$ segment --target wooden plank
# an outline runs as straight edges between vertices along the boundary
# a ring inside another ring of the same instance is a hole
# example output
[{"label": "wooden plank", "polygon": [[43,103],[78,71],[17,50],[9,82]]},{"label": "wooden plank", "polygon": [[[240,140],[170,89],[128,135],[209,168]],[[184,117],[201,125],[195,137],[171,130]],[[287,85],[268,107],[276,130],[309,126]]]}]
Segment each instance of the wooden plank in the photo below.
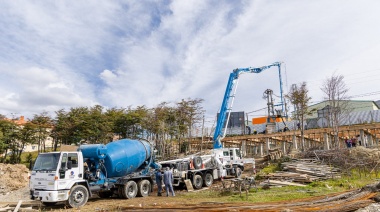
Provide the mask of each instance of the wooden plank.
[{"label": "wooden plank", "polygon": [[186,185],[187,191],[190,191],[188,192],[193,191],[194,191],[194,189],[192,185],[192,182],[188,179],[184,181]]},{"label": "wooden plank", "polygon": [[307,185],[296,183],[288,182],[284,181],[270,180],[269,179],[269,184],[273,184],[274,182],[274,184],[283,185],[295,186],[306,187]]},{"label": "wooden plank", "polygon": [[18,212],[21,206],[22,202],[22,200],[19,200],[18,203],[13,212]]}]

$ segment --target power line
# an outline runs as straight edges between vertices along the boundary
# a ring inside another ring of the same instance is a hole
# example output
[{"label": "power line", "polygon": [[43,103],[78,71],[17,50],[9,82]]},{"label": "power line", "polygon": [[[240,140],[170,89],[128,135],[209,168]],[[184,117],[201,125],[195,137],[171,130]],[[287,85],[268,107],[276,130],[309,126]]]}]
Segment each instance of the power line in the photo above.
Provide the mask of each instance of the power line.
[{"label": "power line", "polygon": [[349,97],[351,98],[362,97],[367,96],[380,95],[380,91],[375,91],[373,92],[368,93],[353,95]]},{"label": "power line", "polygon": [[[366,73],[375,72],[380,70],[380,68],[376,68],[378,69],[373,69],[364,71],[360,71],[360,73],[344,74],[339,74],[343,76],[344,76],[344,80],[347,81],[347,80],[350,81],[360,79],[376,76],[380,76],[378,74],[370,75],[366,75]],[[321,78],[319,79],[304,81],[311,84],[318,83],[324,83],[322,82],[326,80],[326,78],[322,79]],[[351,78],[348,76],[352,76],[357,75],[359,74],[363,76],[364,77],[357,77]]]},{"label": "power line", "polygon": [[267,107],[265,107],[263,108],[249,112],[245,113],[247,114],[251,113],[256,112],[267,109]]}]

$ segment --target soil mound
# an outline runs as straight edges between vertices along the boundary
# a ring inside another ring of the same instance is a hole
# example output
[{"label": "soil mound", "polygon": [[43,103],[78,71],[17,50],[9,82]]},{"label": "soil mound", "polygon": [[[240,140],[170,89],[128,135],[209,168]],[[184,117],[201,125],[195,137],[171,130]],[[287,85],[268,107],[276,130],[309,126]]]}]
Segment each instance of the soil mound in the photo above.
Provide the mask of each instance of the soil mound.
[{"label": "soil mound", "polygon": [[24,165],[20,164],[4,164],[0,163],[0,195],[4,195],[10,193],[8,192],[14,191],[27,186],[29,181],[28,176],[29,178],[29,172],[28,168]]}]

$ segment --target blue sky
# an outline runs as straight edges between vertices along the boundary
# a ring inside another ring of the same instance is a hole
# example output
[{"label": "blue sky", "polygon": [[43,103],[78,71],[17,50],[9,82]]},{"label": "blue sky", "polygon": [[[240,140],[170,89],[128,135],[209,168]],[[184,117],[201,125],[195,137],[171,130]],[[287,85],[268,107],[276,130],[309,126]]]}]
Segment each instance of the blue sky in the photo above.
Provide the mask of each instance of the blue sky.
[{"label": "blue sky", "polygon": [[[307,82],[313,102],[323,101],[323,94],[320,88],[325,79],[335,73],[344,76],[350,95],[355,95],[357,100],[380,100],[379,80],[380,24],[380,1],[325,0],[315,1],[287,0],[231,1],[194,0],[190,1],[31,1],[9,1],[0,2],[0,113],[10,117],[12,113],[31,117],[44,111],[52,112],[71,107],[101,105],[108,107],[134,107],[144,105],[152,108],[162,102],[176,102],[188,98],[201,98],[205,100],[203,104],[208,119],[213,120],[220,107],[229,73],[236,68],[265,66],[277,61],[283,61],[283,80],[285,93],[295,83]],[[262,95],[269,87],[279,96],[279,84],[277,68],[271,68],[259,74],[247,74],[241,75],[233,110],[247,112],[267,107]],[[252,115],[265,115],[265,110]]]}]

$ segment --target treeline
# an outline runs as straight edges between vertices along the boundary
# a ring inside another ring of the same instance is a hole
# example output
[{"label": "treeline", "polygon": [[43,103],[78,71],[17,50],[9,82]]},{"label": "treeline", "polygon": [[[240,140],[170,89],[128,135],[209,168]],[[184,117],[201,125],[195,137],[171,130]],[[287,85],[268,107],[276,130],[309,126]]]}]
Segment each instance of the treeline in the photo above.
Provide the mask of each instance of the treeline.
[{"label": "treeline", "polygon": [[202,121],[203,109],[202,105],[203,99],[188,99],[172,104],[164,102],[153,108],[148,108],[145,106],[122,108],[114,108],[106,109],[102,106],[98,105],[91,107],[81,107],[71,108],[67,111],[63,109],[55,112],[56,116],[53,118],[49,116],[47,112],[36,114],[26,124],[19,126],[14,122],[9,120],[4,116],[0,114],[0,153],[2,156],[0,162],[21,163],[21,154],[25,146],[30,144],[37,145],[38,152],[44,152],[48,150],[45,141],[50,136],[53,140],[53,150],[55,151],[60,144],[68,145],[93,144],[105,144],[117,139],[129,138],[134,139],[146,139],[154,142],[160,155],[164,157],[170,156],[171,152],[168,147],[172,146],[174,141],[178,142],[178,147],[181,152],[187,152],[189,147],[187,139],[192,137],[191,130],[195,125],[199,125]]}]

